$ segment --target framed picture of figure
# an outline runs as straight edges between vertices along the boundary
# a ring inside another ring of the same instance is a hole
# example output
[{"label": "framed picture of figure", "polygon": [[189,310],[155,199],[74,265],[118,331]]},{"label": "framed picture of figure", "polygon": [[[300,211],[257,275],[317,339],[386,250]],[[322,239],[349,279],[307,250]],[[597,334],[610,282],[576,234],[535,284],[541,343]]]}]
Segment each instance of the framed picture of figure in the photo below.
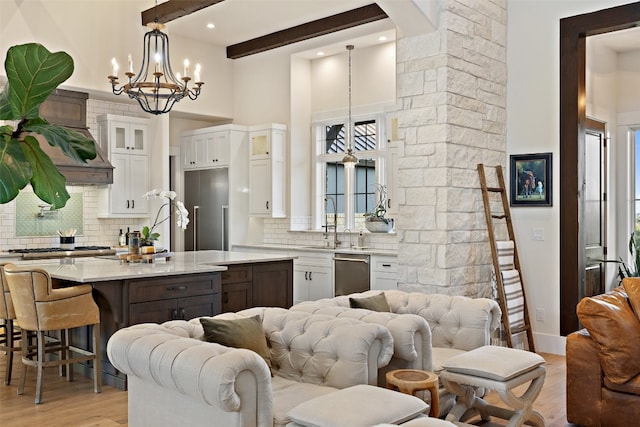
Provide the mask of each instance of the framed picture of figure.
[{"label": "framed picture of figure", "polygon": [[511,206],[552,206],[552,153],[541,153],[537,154],[510,155],[510,175],[511,179],[510,186],[510,202]]}]

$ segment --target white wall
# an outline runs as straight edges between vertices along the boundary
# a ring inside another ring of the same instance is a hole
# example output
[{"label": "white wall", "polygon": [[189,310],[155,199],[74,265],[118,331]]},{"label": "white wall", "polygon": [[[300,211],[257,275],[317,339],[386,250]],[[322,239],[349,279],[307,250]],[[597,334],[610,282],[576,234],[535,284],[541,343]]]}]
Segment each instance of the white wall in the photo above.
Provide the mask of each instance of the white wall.
[{"label": "white wall", "polygon": [[[507,60],[508,64],[507,104],[507,154],[552,152],[554,157],[553,174],[555,178],[553,193],[553,208],[512,208],[512,212],[533,328],[538,350],[564,353],[564,340],[560,337],[559,284],[559,131],[559,22],[562,18],[595,11],[627,3],[623,1],[576,1],[566,0],[548,1],[526,0],[508,0]],[[544,241],[532,241],[531,234],[534,228],[544,229]],[[544,310],[545,321],[535,321],[537,309]]]},{"label": "white wall", "polygon": [[[111,87],[107,77],[111,72],[110,60],[116,56],[120,65],[121,83],[124,79],[123,71],[126,67],[127,55],[132,53],[135,72],[140,68],[144,34],[148,29],[140,24],[140,11],[153,7],[154,2],[150,0],[122,1],[107,0],[99,1],[59,0],[29,0],[25,1],[2,1],[0,15],[0,51],[4,55],[10,46],[23,43],[38,42],[51,51],[66,51],[74,60],[76,70],[64,86],[69,88],[108,95],[111,102],[123,102],[127,96],[117,97],[111,94]],[[202,77],[205,82],[201,98],[195,101],[183,101],[175,105],[173,110],[213,116],[232,117],[232,87],[227,83],[231,80],[232,62],[226,58],[226,53],[223,47],[171,35],[171,26],[169,22],[166,30],[170,37],[171,60],[175,67],[188,57],[193,64],[200,63],[203,69]],[[3,66],[0,75],[6,76]]]}]

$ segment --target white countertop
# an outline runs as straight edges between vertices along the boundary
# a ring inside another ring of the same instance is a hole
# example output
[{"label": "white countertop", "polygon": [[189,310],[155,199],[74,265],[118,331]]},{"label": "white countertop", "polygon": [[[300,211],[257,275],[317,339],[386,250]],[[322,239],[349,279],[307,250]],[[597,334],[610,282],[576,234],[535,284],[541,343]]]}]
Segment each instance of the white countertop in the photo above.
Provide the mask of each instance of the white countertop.
[{"label": "white countertop", "polygon": [[244,248],[252,249],[277,250],[316,252],[327,253],[353,253],[386,256],[397,256],[397,250],[380,249],[367,247],[360,248],[356,247],[350,248],[347,246],[335,248],[327,248],[320,245],[296,245],[274,244],[234,244],[232,248],[241,250]]},{"label": "white countertop", "polygon": [[180,252],[174,253],[170,260],[157,260],[153,263],[123,263],[115,257],[89,257],[19,261],[14,262],[18,265],[31,265],[46,270],[53,278],[83,283],[102,281],[116,280],[210,272],[225,271],[226,265],[237,264],[281,261],[294,259],[290,256],[221,251],[209,250],[211,251]]}]

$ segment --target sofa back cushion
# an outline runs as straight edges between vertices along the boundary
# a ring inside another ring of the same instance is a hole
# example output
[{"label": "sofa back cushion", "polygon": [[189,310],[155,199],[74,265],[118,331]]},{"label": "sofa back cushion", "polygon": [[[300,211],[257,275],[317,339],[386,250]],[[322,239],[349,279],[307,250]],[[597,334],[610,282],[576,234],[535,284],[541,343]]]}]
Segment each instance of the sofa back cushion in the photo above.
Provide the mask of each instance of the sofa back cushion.
[{"label": "sofa back cushion", "polygon": [[621,286],[606,294],[583,298],[577,306],[577,312],[579,319],[599,346],[599,356],[601,365],[607,379],[613,383],[622,384],[633,378],[640,373],[640,322],[633,311],[624,288]]}]

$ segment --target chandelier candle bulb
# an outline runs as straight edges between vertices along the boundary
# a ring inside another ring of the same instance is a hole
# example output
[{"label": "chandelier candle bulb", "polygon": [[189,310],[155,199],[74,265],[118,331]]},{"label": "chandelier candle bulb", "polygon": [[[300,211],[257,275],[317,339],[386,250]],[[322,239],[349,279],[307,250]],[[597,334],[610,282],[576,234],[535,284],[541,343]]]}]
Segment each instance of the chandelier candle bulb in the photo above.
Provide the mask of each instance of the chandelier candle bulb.
[{"label": "chandelier candle bulb", "polygon": [[186,59],[184,61],[184,76],[187,77],[189,76],[189,61],[190,60]]},{"label": "chandelier candle bulb", "polygon": [[200,64],[196,64],[194,75],[195,81],[195,83],[197,83],[201,82],[201,68]]},{"label": "chandelier candle bulb", "polygon": [[133,73],[133,65],[132,56],[130,53],[128,56],[128,68],[130,73]]},{"label": "chandelier candle bulb", "polygon": [[119,67],[116,61],[115,57],[113,57],[111,62],[112,66],[112,75],[113,77],[117,77],[118,75],[118,71]]}]

